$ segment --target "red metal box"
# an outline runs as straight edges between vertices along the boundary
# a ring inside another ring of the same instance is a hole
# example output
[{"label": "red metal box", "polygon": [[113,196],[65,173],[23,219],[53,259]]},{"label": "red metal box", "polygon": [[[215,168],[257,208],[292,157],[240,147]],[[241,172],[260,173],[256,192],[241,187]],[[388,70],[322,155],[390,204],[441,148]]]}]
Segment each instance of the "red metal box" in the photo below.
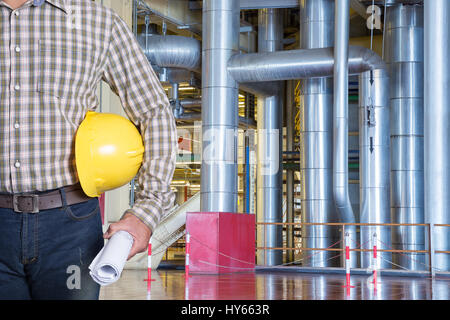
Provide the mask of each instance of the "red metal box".
[{"label": "red metal box", "polygon": [[217,274],[243,272],[253,272],[255,265],[255,215],[251,214],[228,213],[224,212],[188,212],[186,218],[186,231],[190,236],[189,273]]}]

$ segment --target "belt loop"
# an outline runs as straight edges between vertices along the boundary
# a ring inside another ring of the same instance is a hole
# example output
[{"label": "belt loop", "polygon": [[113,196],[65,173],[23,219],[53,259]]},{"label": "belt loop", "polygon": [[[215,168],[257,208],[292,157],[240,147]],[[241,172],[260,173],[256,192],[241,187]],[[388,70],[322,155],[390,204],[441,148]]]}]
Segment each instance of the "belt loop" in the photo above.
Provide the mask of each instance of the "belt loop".
[{"label": "belt loop", "polygon": [[65,188],[60,188],[59,191],[60,192],[62,201],[63,207],[67,207],[68,206],[66,197],[66,193],[64,189]]}]

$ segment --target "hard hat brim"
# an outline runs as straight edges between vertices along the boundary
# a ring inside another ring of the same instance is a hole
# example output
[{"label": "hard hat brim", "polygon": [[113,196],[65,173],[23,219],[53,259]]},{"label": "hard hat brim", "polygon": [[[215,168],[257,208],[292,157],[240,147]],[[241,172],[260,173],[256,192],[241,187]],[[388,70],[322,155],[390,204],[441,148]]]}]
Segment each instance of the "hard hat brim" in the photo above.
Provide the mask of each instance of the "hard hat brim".
[{"label": "hard hat brim", "polygon": [[92,156],[89,144],[87,142],[89,138],[84,129],[83,131],[83,122],[79,128],[76,135],[75,146],[75,154],[77,171],[80,183],[82,188],[86,195],[90,197],[99,197],[96,186],[92,177],[95,175],[91,171]]}]

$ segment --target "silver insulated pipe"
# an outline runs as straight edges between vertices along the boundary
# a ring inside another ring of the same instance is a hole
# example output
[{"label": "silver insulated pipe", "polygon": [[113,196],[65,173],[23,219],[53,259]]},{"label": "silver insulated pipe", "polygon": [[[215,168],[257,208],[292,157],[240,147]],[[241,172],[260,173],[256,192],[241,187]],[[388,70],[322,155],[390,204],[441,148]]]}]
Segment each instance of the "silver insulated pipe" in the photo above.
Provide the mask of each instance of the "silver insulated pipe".
[{"label": "silver insulated pipe", "polygon": [[[389,77],[386,69],[378,69],[362,73],[359,78],[359,116],[360,182],[360,223],[391,223],[390,206],[390,143],[389,94]],[[391,228],[386,226],[360,226],[360,249],[372,249],[375,241],[379,249],[386,250],[391,250]],[[392,261],[390,252],[379,252],[381,258],[377,260],[377,267],[383,269],[389,269],[393,266],[387,261]],[[368,268],[372,266],[372,252],[361,252],[361,268]]]},{"label": "silver insulated pipe", "polygon": [[425,76],[424,81],[425,85],[424,94],[424,138],[425,206],[425,221],[431,224],[432,233],[430,247],[432,252],[431,256],[433,271],[450,271],[450,255],[443,253],[435,253],[435,251],[445,251],[450,250],[450,231],[448,227],[434,226],[434,224],[450,224],[450,146],[449,142],[450,132],[450,30],[448,23],[450,16],[450,0],[429,0],[424,2],[424,70]]},{"label": "silver insulated pipe", "polygon": [[[312,223],[336,222],[339,220],[334,206],[332,186],[332,173],[333,133],[332,128],[333,78],[319,77],[321,78],[305,79],[300,82],[300,109],[301,123],[300,127],[301,159],[300,175],[301,187],[301,222]],[[300,49],[332,48],[334,44],[334,0],[300,0]],[[339,237],[337,228],[320,225],[307,225],[302,227],[302,239],[304,248],[326,248],[336,242]],[[303,260],[303,266],[320,267],[326,267],[335,266],[339,263],[338,259],[329,260],[336,253],[329,251],[317,251],[311,256],[311,251],[304,251],[304,258],[311,257]]]},{"label": "silver insulated pipe", "polygon": [[[424,43],[423,6],[419,5],[405,5],[399,4],[387,8],[386,27],[386,36],[387,52],[386,59],[391,81],[391,206],[392,222],[397,223],[419,224],[424,223],[424,106],[424,52],[423,47]],[[406,226],[402,227],[393,227],[392,232],[393,248],[407,250],[425,250],[426,229],[422,227]],[[411,253],[396,255],[394,262],[410,270],[426,270],[425,254]]]},{"label": "silver insulated pipe", "polygon": [[193,38],[171,35],[164,36],[151,34],[140,34],[137,38],[147,57],[152,64],[162,68],[178,68],[185,69],[197,72],[201,72],[201,44],[199,40]]},{"label": "silver insulated pipe", "polygon": [[[282,222],[282,195],[283,191],[282,174],[282,129],[283,109],[281,95],[281,82],[275,82],[270,85],[276,89],[278,94],[270,96],[258,96],[258,115],[257,172],[257,208],[256,213],[258,222],[278,223]],[[262,53],[283,50],[283,28],[280,9],[259,9],[258,14],[258,51]],[[259,225],[257,235],[258,247],[279,248],[283,246],[281,225]],[[282,250],[258,250],[257,263],[272,266],[282,264],[283,260]]]},{"label": "silver insulated pipe", "polygon": [[[251,83],[252,85],[257,82],[262,83],[272,81],[293,80],[314,78],[321,77],[332,77],[334,68],[334,48],[328,48],[289,50],[266,53],[237,54],[230,59],[228,65],[228,71],[233,78],[240,83]],[[348,70],[350,75],[359,74],[366,71],[387,68],[382,59],[375,53],[369,49],[359,46],[349,46],[349,53]]]},{"label": "silver insulated pipe", "polygon": [[230,57],[239,52],[239,13],[240,9],[239,0],[203,0],[203,7],[202,91],[202,133],[203,147],[201,173],[201,212],[237,212],[237,158],[238,102],[238,83],[227,73],[227,63]]},{"label": "silver insulated pipe", "polygon": [[[342,222],[351,223],[356,222],[349,196],[348,185],[348,77],[349,73],[348,69],[349,59],[349,30],[350,20],[349,16],[350,4],[349,0],[336,0],[335,7],[335,35],[334,58],[334,85],[333,118],[333,190],[335,205]],[[356,226],[346,226],[345,231],[345,237],[351,241],[347,245],[351,248],[357,247]],[[351,258],[350,262],[352,267],[357,267],[357,255],[353,250],[350,254]]]}]

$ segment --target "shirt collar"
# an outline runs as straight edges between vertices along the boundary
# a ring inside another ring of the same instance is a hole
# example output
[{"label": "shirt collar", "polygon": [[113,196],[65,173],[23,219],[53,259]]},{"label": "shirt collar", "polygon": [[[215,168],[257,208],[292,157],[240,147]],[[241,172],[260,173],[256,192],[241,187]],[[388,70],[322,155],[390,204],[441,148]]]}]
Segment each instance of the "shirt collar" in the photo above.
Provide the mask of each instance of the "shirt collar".
[{"label": "shirt collar", "polygon": [[[66,0],[29,0],[30,3],[31,1],[31,5],[38,6],[42,5],[45,1],[49,3],[57,8],[61,9],[63,11],[67,14],[69,13],[69,10]],[[3,2],[5,1],[0,0],[0,6],[5,6],[7,5]]]},{"label": "shirt collar", "polygon": [[[60,9],[66,13],[68,13],[69,12],[67,4],[65,0],[44,0],[47,2]],[[40,3],[38,2],[42,2],[38,0],[33,0],[33,2]]]}]

